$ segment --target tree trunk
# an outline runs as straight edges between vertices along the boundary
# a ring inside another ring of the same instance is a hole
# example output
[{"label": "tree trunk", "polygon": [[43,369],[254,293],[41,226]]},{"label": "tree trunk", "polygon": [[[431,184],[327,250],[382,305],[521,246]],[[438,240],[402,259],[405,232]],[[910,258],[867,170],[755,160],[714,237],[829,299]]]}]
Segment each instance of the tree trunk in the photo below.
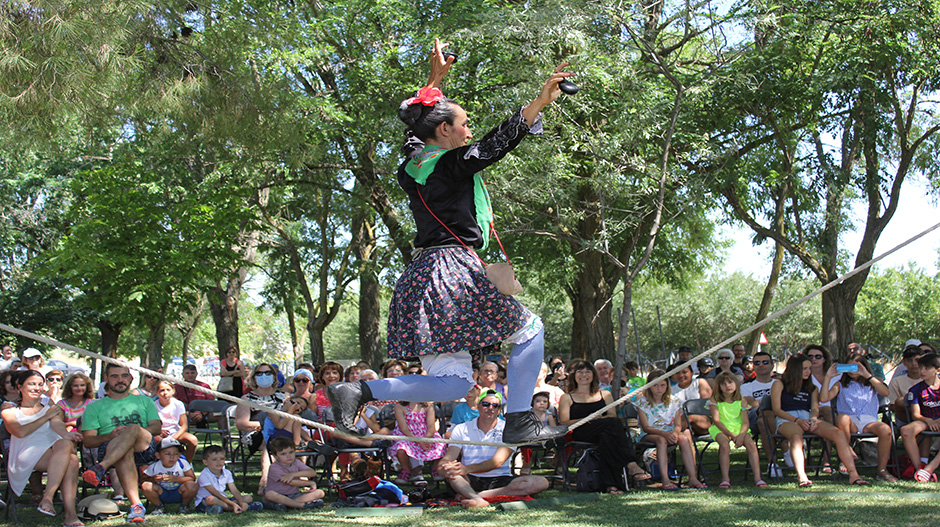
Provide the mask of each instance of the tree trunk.
[{"label": "tree trunk", "polygon": [[148,325],[149,329],[145,352],[147,357],[144,363],[145,367],[152,369],[159,367],[163,368],[163,347],[165,339],[165,332],[166,326],[164,317],[161,317],[159,321]]},{"label": "tree trunk", "polygon": [[311,362],[316,366],[322,365],[325,361],[325,355],[323,339],[323,329],[321,328],[311,320],[307,327],[308,337],[310,341],[309,345],[311,350]]},{"label": "tree trunk", "polygon": [[236,274],[230,278],[223,289],[222,283],[218,283],[207,292],[207,297],[211,313],[216,330],[216,337],[219,357],[224,358],[225,351],[232,347],[238,348],[239,337],[238,332],[238,299],[248,268],[240,268]]},{"label": "tree trunk", "polygon": [[380,334],[380,290],[375,259],[376,240],[374,223],[370,218],[371,214],[364,209],[354,219],[352,229],[355,244],[353,248],[359,268],[359,310],[358,314],[360,355],[363,360],[376,367],[383,361],[385,353],[381,347]]},{"label": "tree trunk", "polygon": [[[101,334],[101,354],[107,357],[115,358],[120,334],[123,324],[121,323],[115,323],[109,320],[102,319],[97,321],[97,326]],[[95,379],[97,375],[96,369],[97,361],[92,361],[92,369],[90,378]],[[102,373],[105,370],[102,364]],[[98,380],[104,380],[103,376]]]},{"label": "tree trunk", "polygon": [[302,336],[298,332],[296,321],[296,316],[294,312],[294,304],[290,291],[287,291],[284,295],[283,303],[288,322],[295,367],[296,369],[304,360],[304,345]]},{"label": "tree trunk", "polygon": [[[775,242],[775,252],[772,265],[771,274],[765,287],[761,302],[755,317],[755,323],[761,321],[769,314],[771,305],[779,279],[785,254],[785,250],[781,244]],[[747,343],[747,354],[752,355],[757,352],[762,328],[759,327],[752,332],[748,338]]]},{"label": "tree trunk", "polygon": [[576,278],[576,283],[573,287],[576,292],[573,298],[573,318],[571,360],[582,359],[592,362],[599,358],[609,358],[615,350],[614,341],[614,330],[611,318],[611,301],[612,292],[600,268],[600,257],[592,258],[594,265],[583,265]]},{"label": "tree trunk", "polygon": [[855,306],[857,301],[858,293],[853,293],[851,287],[847,287],[847,284],[842,284],[822,293],[821,298],[823,324],[822,333],[822,343],[830,351],[835,361],[844,362],[846,358],[848,345],[855,340]]}]

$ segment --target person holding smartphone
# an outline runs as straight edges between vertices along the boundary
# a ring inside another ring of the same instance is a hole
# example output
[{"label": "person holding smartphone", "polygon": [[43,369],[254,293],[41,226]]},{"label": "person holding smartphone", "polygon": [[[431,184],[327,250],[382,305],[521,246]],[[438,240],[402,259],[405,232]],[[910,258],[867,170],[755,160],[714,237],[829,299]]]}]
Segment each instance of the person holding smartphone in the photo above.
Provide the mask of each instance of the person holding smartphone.
[{"label": "person holding smartphone", "polygon": [[[833,364],[827,372],[823,385],[828,386],[828,390],[820,390],[820,400],[825,402],[835,399],[838,413],[835,417],[835,424],[845,435],[847,440],[851,440],[851,434],[860,432],[876,435],[878,452],[877,477],[878,481],[894,482],[898,479],[887,471],[893,440],[891,426],[878,419],[879,396],[888,396],[890,390],[880,379],[872,374],[867,360],[860,354],[852,353],[845,364]],[[846,473],[844,463],[839,466],[840,472]]]}]

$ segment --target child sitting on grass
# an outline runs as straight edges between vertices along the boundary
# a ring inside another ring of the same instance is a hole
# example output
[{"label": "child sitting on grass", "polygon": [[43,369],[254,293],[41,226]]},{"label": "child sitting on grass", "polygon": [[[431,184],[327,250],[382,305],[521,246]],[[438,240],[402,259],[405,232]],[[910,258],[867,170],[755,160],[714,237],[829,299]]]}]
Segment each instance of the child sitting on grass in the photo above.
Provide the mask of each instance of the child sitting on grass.
[{"label": "child sitting on grass", "polygon": [[709,429],[709,433],[719,446],[719,465],[722,477],[719,488],[726,489],[731,487],[729,472],[730,468],[730,452],[732,445],[736,448],[744,446],[747,452],[756,487],[767,487],[767,483],[761,479],[759,464],[759,454],[755,443],[748,433],[749,423],[747,408],[743,407],[738,376],[730,372],[722,372],[716,377],[715,382],[717,389],[713,394],[710,404],[710,411],[713,424]]},{"label": "child sitting on grass", "polygon": [[[316,471],[309,467],[296,457],[296,448],[289,437],[274,437],[269,444],[269,450],[275,454],[275,461],[269,469],[264,502],[268,506],[274,510],[283,511],[287,508],[321,508],[323,504],[324,491],[317,489],[311,478],[316,477]],[[302,487],[307,487],[306,492]]]},{"label": "child sitting on grass", "polygon": [[232,472],[225,468],[225,451],[221,446],[211,445],[204,448],[202,457],[205,468],[200,474],[197,483],[199,487],[195,498],[195,511],[216,514],[226,511],[233,511],[238,514],[248,510],[255,511],[263,509],[261,501],[251,502],[251,494],[243,494],[237,489]]},{"label": "child sitting on grass", "polygon": [[157,454],[158,460],[145,468],[142,472],[142,478],[141,489],[146,499],[155,507],[151,514],[165,514],[164,504],[180,504],[179,513],[184,514],[189,512],[188,507],[192,502],[198,489],[192,465],[186,460],[182,459],[183,447],[177,439],[170,437],[162,439]]}]

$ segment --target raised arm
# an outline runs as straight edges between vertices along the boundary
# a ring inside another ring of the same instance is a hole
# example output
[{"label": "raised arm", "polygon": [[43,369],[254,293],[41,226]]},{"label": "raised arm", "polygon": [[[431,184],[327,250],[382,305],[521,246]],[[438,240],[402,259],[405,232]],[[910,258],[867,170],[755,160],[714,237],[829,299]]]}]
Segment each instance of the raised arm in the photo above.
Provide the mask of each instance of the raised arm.
[{"label": "raised arm", "polygon": [[427,86],[435,87],[439,88],[442,80],[449,70],[455,59],[454,57],[444,57],[442,52],[444,48],[448,47],[450,43],[441,43],[439,39],[435,38],[430,59],[430,71]]},{"label": "raised arm", "polygon": [[556,100],[562,92],[558,87],[558,83],[564,79],[573,76],[574,73],[562,71],[569,63],[565,62],[555,67],[551,75],[546,79],[538,96],[528,105],[522,111],[522,115],[527,125],[533,125],[541,112],[546,107]]}]

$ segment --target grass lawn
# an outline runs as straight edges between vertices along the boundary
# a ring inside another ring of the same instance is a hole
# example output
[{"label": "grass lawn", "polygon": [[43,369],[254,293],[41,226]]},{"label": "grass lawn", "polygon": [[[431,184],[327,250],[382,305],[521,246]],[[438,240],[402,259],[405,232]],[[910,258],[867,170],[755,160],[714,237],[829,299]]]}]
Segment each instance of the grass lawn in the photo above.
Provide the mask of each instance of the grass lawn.
[{"label": "grass lawn", "polygon": [[[935,525],[939,516],[935,509],[940,501],[940,485],[909,482],[876,483],[866,488],[851,487],[844,482],[834,483],[830,477],[816,477],[814,488],[807,490],[797,489],[792,474],[765,490],[758,490],[738,472],[732,474],[734,488],[727,490],[717,490],[718,474],[709,475],[710,490],[701,491],[691,490],[672,491],[646,490],[627,493],[623,496],[588,495],[551,490],[544,492],[524,510],[499,511],[494,508],[466,511],[456,507],[427,509],[419,516],[342,517],[328,507],[318,511],[274,512],[210,515],[201,514],[177,515],[175,506],[168,506],[171,513],[163,516],[148,515],[145,525],[164,527],[260,527],[283,526],[307,527],[311,524],[361,526],[375,525],[402,526],[408,525],[498,527],[575,526],[631,526],[640,525],[653,527],[716,526],[917,526]],[[21,507],[18,511],[20,523],[27,526],[56,526],[62,523],[61,506],[57,505],[59,517],[51,518],[39,514],[34,507]],[[259,472],[256,465],[250,475],[248,491],[256,491]],[[88,524],[105,527],[125,524],[122,519]],[[744,466],[743,452],[736,453],[731,468]],[[874,481],[874,469],[861,471],[869,480]],[[241,483],[239,467],[233,464],[237,484]],[[197,471],[203,467],[197,462]]]}]

